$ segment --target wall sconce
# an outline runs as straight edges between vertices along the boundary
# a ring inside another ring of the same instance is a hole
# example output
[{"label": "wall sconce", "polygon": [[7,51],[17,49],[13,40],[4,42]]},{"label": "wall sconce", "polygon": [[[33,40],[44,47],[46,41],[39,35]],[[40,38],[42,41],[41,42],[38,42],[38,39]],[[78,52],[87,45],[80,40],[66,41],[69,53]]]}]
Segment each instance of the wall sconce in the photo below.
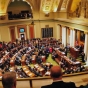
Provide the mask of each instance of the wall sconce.
[{"label": "wall sconce", "polygon": [[0,13],[0,20],[4,20],[6,17],[6,13]]},{"label": "wall sconce", "polygon": [[0,16],[0,20],[4,20],[5,18],[5,16]]},{"label": "wall sconce", "polygon": [[33,22],[32,20],[31,25],[34,25],[34,21]]},{"label": "wall sconce", "polygon": [[49,17],[49,13],[47,13],[46,12],[45,17]]}]

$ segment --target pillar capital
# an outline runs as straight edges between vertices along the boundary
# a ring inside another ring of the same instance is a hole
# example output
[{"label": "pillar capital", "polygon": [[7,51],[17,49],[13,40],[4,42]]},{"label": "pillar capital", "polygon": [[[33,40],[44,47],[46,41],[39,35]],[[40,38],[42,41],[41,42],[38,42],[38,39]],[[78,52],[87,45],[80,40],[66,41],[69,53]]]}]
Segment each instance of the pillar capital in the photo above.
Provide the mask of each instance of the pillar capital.
[{"label": "pillar capital", "polygon": [[84,34],[88,34],[88,32],[84,31]]},{"label": "pillar capital", "polygon": [[74,28],[73,27],[69,27],[70,30],[74,30]]},{"label": "pillar capital", "polygon": [[65,25],[61,25],[63,27],[67,27]]}]

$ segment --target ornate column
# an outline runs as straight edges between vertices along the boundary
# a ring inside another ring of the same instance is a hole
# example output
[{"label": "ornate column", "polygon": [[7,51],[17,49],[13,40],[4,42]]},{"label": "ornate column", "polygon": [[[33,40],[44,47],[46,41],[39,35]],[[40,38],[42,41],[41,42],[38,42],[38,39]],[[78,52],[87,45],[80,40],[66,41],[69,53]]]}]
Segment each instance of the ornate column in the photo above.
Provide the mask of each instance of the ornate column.
[{"label": "ornate column", "polygon": [[62,43],[64,46],[65,48],[66,44],[66,27],[62,26]]},{"label": "ornate column", "polygon": [[36,33],[36,25],[34,23],[34,34],[35,38],[37,38]]},{"label": "ornate column", "polygon": [[72,27],[70,30],[70,46],[74,47],[75,43],[75,31]]},{"label": "ornate column", "polygon": [[27,25],[27,30],[28,40],[29,38],[29,25]]},{"label": "ornate column", "polygon": [[[88,44],[87,44],[87,60],[86,60],[86,63],[88,67]],[[88,40],[88,34],[87,34],[87,40]],[[87,42],[88,42],[88,41]]]},{"label": "ornate column", "polygon": [[73,41],[72,44],[73,48],[75,45],[75,30],[73,28],[72,33],[73,33],[72,40]]},{"label": "ornate column", "polygon": [[73,39],[72,41],[73,37],[73,32],[71,28],[70,31],[70,46],[74,45],[73,44]]},{"label": "ornate column", "polygon": [[15,27],[16,39],[18,39],[18,37],[17,26],[15,26]]},{"label": "ornate column", "polygon": [[86,31],[85,33],[85,40],[84,47],[85,59],[87,62],[88,64],[88,33]]},{"label": "ornate column", "polygon": [[70,44],[70,30],[67,26],[67,43]]}]

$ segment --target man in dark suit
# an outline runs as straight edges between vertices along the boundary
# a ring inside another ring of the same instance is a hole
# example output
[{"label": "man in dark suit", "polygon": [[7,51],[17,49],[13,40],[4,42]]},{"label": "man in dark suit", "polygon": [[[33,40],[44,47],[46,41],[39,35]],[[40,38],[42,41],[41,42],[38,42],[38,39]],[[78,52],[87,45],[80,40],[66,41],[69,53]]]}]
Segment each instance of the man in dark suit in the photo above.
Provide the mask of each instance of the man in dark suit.
[{"label": "man in dark suit", "polygon": [[[62,81],[62,71],[60,67],[61,66],[52,66],[50,70],[51,72],[51,78],[53,79],[53,83],[49,85],[43,86],[40,88],[78,88],[76,87],[74,82],[66,82]],[[79,87],[79,88],[83,88],[81,87],[83,86]]]}]

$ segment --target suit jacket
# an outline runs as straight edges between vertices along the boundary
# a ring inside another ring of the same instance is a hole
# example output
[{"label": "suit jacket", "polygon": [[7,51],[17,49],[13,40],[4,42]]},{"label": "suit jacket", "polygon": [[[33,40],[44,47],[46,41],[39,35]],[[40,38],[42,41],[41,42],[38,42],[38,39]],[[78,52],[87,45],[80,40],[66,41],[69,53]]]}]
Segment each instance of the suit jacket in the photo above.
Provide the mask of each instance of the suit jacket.
[{"label": "suit jacket", "polygon": [[49,85],[43,86],[40,88],[78,88],[76,87],[74,82],[69,82],[57,81],[58,82],[53,82],[53,83]]},{"label": "suit jacket", "polygon": [[88,88],[88,84],[83,87],[84,88]]}]

